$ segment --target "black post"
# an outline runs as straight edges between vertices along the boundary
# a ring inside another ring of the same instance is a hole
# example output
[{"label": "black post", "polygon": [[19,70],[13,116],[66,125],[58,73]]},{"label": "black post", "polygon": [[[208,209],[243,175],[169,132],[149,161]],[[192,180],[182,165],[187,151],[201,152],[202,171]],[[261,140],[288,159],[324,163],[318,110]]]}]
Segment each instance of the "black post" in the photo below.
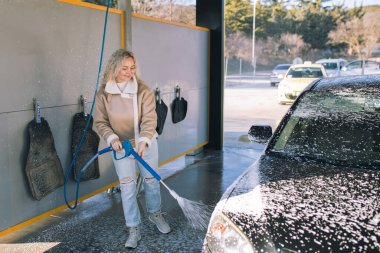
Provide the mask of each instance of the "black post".
[{"label": "black post", "polygon": [[206,146],[212,148],[219,150],[223,148],[223,111],[224,89],[224,0],[196,0],[196,25],[210,29],[210,87],[210,108],[209,131],[209,144]]}]

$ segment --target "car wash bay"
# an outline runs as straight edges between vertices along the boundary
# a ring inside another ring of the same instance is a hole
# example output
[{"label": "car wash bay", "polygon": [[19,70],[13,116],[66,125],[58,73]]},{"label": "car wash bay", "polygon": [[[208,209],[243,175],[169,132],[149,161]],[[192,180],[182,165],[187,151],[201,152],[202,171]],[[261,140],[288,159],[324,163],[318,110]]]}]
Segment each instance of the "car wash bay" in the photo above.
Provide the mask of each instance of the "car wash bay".
[{"label": "car wash bay", "polygon": [[[2,140],[1,157],[2,162],[0,184],[3,190],[0,197],[2,203],[0,224],[2,240],[9,240],[9,236],[17,241],[28,240],[38,234],[37,230],[52,222],[57,225],[65,217],[71,221],[79,219],[73,212],[64,211],[58,214],[64,204],[62,187],[58,185],[50,192],[38,199],[31,195],[24,171],[29,146],[27,126],[33,119],[33,98],[39,99],[41,116],[49,122],[57,153],[63,169],[68,168],[71,158],[70,148],[73,116],[81,110],[79,99],[82,95],[90,100],[95,88],[95,80],[104,16],[104,9],[90,7],[77,1],[59,0],[55,1],[8,2],[2,4],[0,17],[14,26],[3,26],[1,32],[8,35],[1,47],[5,54],[2,66],[9,71],[0,77],[3,89],[11,81],[14,85],[1,95],[0,128]],[[223,59],[223,55],[209,53],[211,44],[211,51],[221,49],[214,44],[221,44],[221,14],[218,26],[211,24],[201,15],[197,18],[204,27],[214,26],[212,31],[202,27],[190,27],[163,23],[135,15],[129,20],[134,34],[123,33],[125,13],[119,10],[114,10],[110,13],[104,57],[108,58],[112,51],[131,43],[139,61],[141,75],[152,88],[160,88],[163,100],[168,104],[175,98],[174,87],[180,86],[182,96],[188,99],[189,109],[185,120],[175,125],[168,119],[163,133],[160,137],[160,163],[164,164],[176,157],[182,156],[207,144],[211,147],[221,148],[221,96],[217,96],[223,87],[221,65],[215,62],[215,57]],[[100,177],[81,184],[80,197],[92,195],[117,184],[114,170],[111,169],[109,157],[104,156],[99,159]],[[197,176],[191,179],[192,187],[179,189],[187,193],[183,197],[201,201],[203,197],[190,195],[194,185],[203,184],[206,193],[206,179]],[[78,207],[85,217],[97,216],[97,211],[86,204],[94,202],[89,200]],[[147,50],[141,40],[152,41],[148,36],[153,36],[156,43],[165,49]],[[15,65],[21,60],[28,63],[20,76],[6,66]],[[69,180],[69,197],[72,201],[74,194],[74,181]],[[220,194],[234,178],[229,176],[228,183],[222,183],[223,187],[215,187]],[[68,226],[61,224],[60,230],[66,235],[72,234]],[[29,234],[27,238],[15,235],[13,231]],[[94,205],[98,208],[108,205],[101,201]],[[77,223],[74,230],[83,227],[83,223]],[[203,16],[209,12],[203,6]],[[115,231],[112,227],[107,225],[106,230]],[[99,148],[105,147],[102,139]],[[173,71],[173,69],[185,69],[186,71]],[[158,37],[153,31],[161,31]],[[157,66],[167,66],[158,70]],[[78,22],[83,19],[90,22]],[[214,198],[216,203],[220,195]],[[215,165],[215,173],[219,169]],[[94,198],[101,197],[102,193]]]},{"label": "car wash bay", "polygon": [[[35,223],[28,227],[5,236],[0,239],[0,252],[7,252],[125,252],[124,244],[127,237],[127,232],[122,211],[120,192],[109,193],[103,192],[81,203],[74,211],[67,209]],[[207,150],[195,156],[185,156],[163,166],[159,170],[160,175],[165,178],[164,182],[181,196],[191,200],[200,201],[211,206],[216,204],[225,190],[258,156],[263,149],[262,145],[236,141],[236,136],[226,136],[224,150]],[[187,221],[176,201],[162,186],[162,210],[168,214],[165,215],[173,230],[168,234],[161,234],[147,218],[144,202],[143,192],[139,198],[140,208],[142,212],[142,238],[137,249],[131,251],[140,252],[200,252],[202,245],[205,231],[194,230]]]}]

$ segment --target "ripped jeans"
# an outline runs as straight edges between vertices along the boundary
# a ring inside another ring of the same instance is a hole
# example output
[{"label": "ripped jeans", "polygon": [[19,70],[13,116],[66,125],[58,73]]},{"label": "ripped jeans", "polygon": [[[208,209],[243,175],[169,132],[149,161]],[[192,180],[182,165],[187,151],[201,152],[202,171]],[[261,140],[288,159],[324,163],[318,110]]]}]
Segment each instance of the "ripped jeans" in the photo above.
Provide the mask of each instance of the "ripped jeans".
[{"label": "ripped jeans", "polygon": [[[120,183],[121,195],[124,214],[127,227],[137,227],[141,222],[140,212],[137,201],[137,191],[136,187],[137,179],[136,172],[140,172],[141,178],[142,176],[145,195],[147,211],[150,213],[160,212],[161,208],[161,195],[159,182],[131,155],[129,157],[119,160],[113,160],[114,164]],[[149,147],[145,149],[144,159],[153,169],[157,171],[158,165],[158,152],[157,141],[155,138]]]}]

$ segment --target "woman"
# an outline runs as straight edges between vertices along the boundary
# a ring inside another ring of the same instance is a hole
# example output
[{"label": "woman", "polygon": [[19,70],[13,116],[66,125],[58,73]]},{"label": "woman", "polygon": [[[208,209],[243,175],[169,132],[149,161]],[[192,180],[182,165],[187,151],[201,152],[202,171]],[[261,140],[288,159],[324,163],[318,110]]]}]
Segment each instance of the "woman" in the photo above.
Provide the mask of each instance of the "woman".
[{"label": "woman", "polygon": [[[124,49],[120,49],[113,53],[107,65],[101,85],[100,89],[97,95],[94,112],[94,123],[99,133],[110,146],[116,151],[122,153],[122,146],[121,141],[129,139],[132,145],[140,156],[155,170],[158,168],[158,155],[156,126],[157,122],[157,116],[155,110],[155,98],[151,89],[141,80],[136,76],[136,61],[133,53]],[[121,196],[126,224],[129,229],[129,236],[126,242],[125,246],[129,248],[136,248],[138,242],[141,238],[139,225],[141,224],[140,213],[137,202],[136,181],[136,170],[139,169],[140,175],[143,179],[146,201],[147,210],[149,214],[149,220],[153,222],[162,233],[169,233],[171,229],[161,214],[161,198],[159,182],[131,156],[124,159],[118,160],[113,159],[114,164],[120,182]]]}]

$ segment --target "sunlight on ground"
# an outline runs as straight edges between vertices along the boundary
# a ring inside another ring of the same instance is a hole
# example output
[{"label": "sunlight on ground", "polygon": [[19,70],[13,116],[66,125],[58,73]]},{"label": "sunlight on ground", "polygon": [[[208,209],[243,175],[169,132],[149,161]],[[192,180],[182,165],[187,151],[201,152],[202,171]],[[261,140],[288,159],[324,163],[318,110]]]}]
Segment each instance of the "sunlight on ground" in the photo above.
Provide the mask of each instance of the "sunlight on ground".
[{"label": "sunlight on ground", "polygon": [[0,244],[0,252],[15,253],[25,252],[32,253],[30,252],[36,253],[45,252],[50,249],[51,249],[61,243],[59,242],[44,242],[38,243],[25,243],[5,244]]}]

